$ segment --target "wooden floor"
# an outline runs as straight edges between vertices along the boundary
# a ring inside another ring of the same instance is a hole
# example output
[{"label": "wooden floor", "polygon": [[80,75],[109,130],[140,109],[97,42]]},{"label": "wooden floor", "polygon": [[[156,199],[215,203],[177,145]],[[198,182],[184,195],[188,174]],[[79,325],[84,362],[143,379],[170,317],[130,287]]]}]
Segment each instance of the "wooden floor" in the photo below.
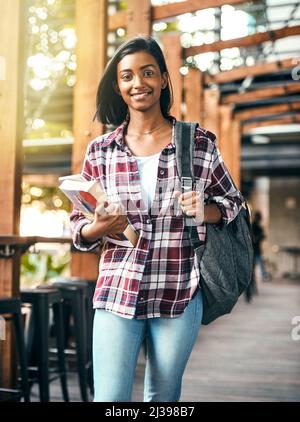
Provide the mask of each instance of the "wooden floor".
[{"label": "wooden floor", "polygon": [[[247,304],[242,296],[231,315],[223,317],[208,326],[202,326],[198,338],[187,367],[183,382],[181,401],[201,402],[206,401],[227,401],[231,402],[248,401],[300,401],[300,340],[293,340],[291,334],[293,327],[291,320],[293,316],[300,315],[300,282],[277,281],[258,284],[259,293],[251,304]],[[139,402],[143,400],[143,378],[145,363],[142,352],[139,358],[133,395],[133,401]],[[77,377],[73,373],[68,380],[71,401],[80,401]],[[53,383],[51,387],[51,401],[61,401],[61,393],[58,383]],[[38,400],[37,389],[34,387],[32,400]]]}]

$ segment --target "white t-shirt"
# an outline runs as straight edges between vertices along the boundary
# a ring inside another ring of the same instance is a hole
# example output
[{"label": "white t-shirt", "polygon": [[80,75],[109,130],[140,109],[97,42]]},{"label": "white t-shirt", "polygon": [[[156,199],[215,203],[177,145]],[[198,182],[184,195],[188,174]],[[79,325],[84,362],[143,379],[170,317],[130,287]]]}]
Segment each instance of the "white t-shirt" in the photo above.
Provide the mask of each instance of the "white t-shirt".
[{"label": "white t-shirt", "polygon": [[150,210],[152,203],[154,199],[157,181],[157,175],[159,159],[161,152],[150,156],[134,156],[137,162],[141,184],[142,199],[147,208],[148,212]]}]

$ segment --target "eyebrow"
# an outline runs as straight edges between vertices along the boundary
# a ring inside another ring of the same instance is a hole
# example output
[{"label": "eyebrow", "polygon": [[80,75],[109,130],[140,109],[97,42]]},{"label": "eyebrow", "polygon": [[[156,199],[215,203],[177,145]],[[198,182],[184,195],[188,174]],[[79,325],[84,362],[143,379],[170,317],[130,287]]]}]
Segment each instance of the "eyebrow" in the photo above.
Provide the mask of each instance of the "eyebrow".
[{"label": "eyebrow", "polygon": [[[141,69],[143,69],[151,66],[152,67],[156,67],[156,65],[154,64],[146,64],[148,65],[141,66],[140,70]],[[132,71],[132,69],[122,69],[119,73],[125,72],[128,71]]]}]

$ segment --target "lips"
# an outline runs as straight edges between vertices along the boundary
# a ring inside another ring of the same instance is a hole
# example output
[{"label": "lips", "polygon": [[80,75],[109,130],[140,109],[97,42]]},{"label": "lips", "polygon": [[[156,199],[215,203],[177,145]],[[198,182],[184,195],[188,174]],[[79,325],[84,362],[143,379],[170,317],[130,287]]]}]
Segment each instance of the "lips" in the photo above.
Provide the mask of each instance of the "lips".
[{"label": "lips", "polygon": [[145,92],[134,93],[136,94],[131,94],[131,97],[138,100],[141,99],[143,99],[149,96],[152,92],[153,91],[143,91]]}]

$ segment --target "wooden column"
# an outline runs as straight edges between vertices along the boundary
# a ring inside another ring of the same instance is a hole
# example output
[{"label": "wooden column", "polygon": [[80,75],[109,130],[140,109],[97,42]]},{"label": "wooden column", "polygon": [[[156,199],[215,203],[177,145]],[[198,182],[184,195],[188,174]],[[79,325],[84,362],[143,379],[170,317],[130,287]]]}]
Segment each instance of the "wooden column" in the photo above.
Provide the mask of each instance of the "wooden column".
[{"label": "wooden column", "polygon": [[185,121],[191,121],[198,122],[203,125],[204,114],[203,109],[203,73],[198,69],[190,68],[187,75],[185,75],[183,79],[184,86],[185,100],[186,108]]},{"label": "wooden column", "polygon": [[151,0],[128,0],[127,25],[127,39],[138,35],[151,35],[152,31],[151,10]]},{"label": "wooden column", "polygon": [[[0,74],[0,137],[1,143],[0,166],[0,234],[5,235],[19,234],[21,195],[22,157],[23,119],[24,102],[23,97],[23,74],[25,67],[23,54],[24,48],[24,2],[17,0],[0,0],[0,53],[3,73],[5,67],[5,74]],[[18,253],[12,258],[6,259],[0,258],[0,296],[12,297],[19,295],[20,254]],[[13,376],[15,365],[10,328],[7,324],[6,335],[6,341],[0,341],[0,386],[11,386],[13,382]]]},{"label": "wooden column", "polygon": [[231,142],[232,148],[232,163],[231,174],[236,185],[239,189],[241,186],[241,126],[240,122],[234,119],[233,118],[232,125],[232,138]]},{"label": "wooden column", "polygon": [[203,99],[204,113],[203,126],[207,129],[215,134],[219,139],[220,122],[219,111],[220,97],[220,93],[218,89],[205,89],[204,92]]},{"label": "wooden column", "polygon": [[173,89],[173,93],[174,99],[173,106],[171,110],[171,114],[179,120],[181,119],[181,108],[182,98],[183,84],[182,75],[180,72],[180,68],[183,62],[182,59],[182,49],[180,39],[180,35],[176,33],[177,34],[165,34],[162,36],[163,50],[171,81]]},{"label": "wooden column", "polygon": [[240,169],[241,129],[239,120],[233,120],[232,110],[232,106],[224,105],[220,107],[220,135],[218,141],[218,145],[223,159],[234,181],[238,188],[240,185]]},{"label": "wooden column", "polygon": [[[104,132],[104,126],[96,122],[93,123],[93,119],[96,109],[96,94],[99,82],[106,64],[107,38],[107,0],[76,0],[76,22],[77,44],[76,52],[77,56],[76,84],[74,90],[73,122],[74,140],[72,155],[72,169],[73,173],[77,173],[81,171],[87,145],[93,139]],[[73,276],[77,276],[85,278],[96,278],[98,270],[98,262],[99,258],[96,254],[82,253],[72,253],[71,271]]]}]

